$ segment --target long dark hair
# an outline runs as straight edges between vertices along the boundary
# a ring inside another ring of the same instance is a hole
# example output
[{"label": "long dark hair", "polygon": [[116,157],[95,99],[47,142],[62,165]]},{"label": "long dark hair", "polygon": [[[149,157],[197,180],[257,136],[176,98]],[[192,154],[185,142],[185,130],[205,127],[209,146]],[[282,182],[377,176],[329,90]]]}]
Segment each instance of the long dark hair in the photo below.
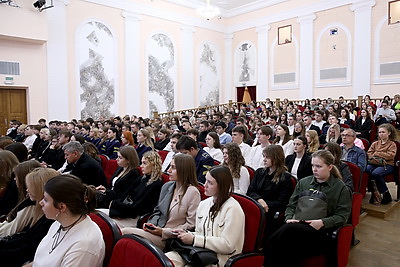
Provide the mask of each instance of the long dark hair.
[{"label": "long dark hair", "polygon": [[263,155],[267,158],[271,159],[271,161],[272,165],[276,168],[274,176],[272,180],[272,182],[277,183],[282,179],[283,179],[283,174],[287,171],[287,167],[285,165],[285,157],[283,149],[280,145],[270,145],[263,149]]},{"label": "long dark hair", "polygon": [[230,169],[226,166],[220,165],[218,165],[213,167],[209,170],[209,174],[215,179],[218,185],[218,191],[216,199],[213,206],[211,207],[210,211],[212,220],[215,218],[220,209],[227,199],[229,199],[233,186],[233,178]]},{"label": "long dark hair", "polygon": [[90,185],[83,184],[81,180],[77,177],[73,175],[69,174],[64,174],[55,177],[51,179],[47,182],[45,186],[44,191],[52,197],[53,201],[54,207],[58,209],[60,203],[64,203],[68,208],[72,215],[77,215],[88,214],[94,210],[96,206],[96,190],[94,186]]}]

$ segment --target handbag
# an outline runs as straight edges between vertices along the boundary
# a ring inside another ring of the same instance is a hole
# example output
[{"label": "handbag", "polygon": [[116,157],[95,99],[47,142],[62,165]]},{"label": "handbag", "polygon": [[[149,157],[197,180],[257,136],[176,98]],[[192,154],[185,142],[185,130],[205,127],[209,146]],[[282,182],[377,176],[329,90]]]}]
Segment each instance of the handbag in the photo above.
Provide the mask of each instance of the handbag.
[{"label": "handbag", "polygon": [[296,207],[294,219],[299,220],[312,220],[324,218],[327,216],[327,197],[325,193],[311,188],[300,193],[298,200],[297,206]]},{"label": "handbag", "polygon": [[213,264],[217,264],[218,262],[217,254],[213,251],[209,249],[184,244],[180,239],[175,238],[167,240],[167,246],[172,250],[177,252],[183,259],[186,263],[195,267],[199,267]]},{"label": "handbag", "polygon": [[368,159],[368,164],[369,164],[377,166],[381,166],[385,167],[386,170],[387,161],[383,158],[376,156],[374,156]]},{"label": "handbag", "polygon": [[375,180],[371,180],[372,190],[371,195],[372,193],[372,199],[371,204],[377,205],[381,203],[382,199],[382,197],[377,187],[376,182]]}]

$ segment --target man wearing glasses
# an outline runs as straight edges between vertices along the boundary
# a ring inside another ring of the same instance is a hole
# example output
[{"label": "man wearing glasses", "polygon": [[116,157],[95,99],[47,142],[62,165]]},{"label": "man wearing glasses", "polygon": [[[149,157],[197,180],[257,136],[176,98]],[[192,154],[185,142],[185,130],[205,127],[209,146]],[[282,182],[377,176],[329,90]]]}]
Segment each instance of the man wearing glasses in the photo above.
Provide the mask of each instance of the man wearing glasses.
[{"label": "man wearing glasses", "polygon": [[379,122],[379,124],[385,123],[389,123],[393,120],[396,120],[396,116],[394,110],[391,109],[387,100],[383,100],[381,106],[382,107],[378,109],[374,117],[374,119],[377,123],[377,119]]},{"label": "man wearing glasses", "polygon": [[355,131],[352,129],[345,129],[341,134],[343,146],[341,147],[342,149],[342,155],[341,159],[344,160],[351,162],[359,166],[361,171],[364,172],[367,164],[366,158],[366,154],[364,150],[355,145],[356,135]]}]

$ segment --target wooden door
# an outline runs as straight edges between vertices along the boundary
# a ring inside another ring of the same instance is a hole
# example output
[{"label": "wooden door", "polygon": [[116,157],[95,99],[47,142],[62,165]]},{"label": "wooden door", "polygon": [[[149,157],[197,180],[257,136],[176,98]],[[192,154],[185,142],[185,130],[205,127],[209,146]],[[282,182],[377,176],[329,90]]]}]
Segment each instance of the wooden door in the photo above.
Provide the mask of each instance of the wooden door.
[{"label": "wooden door", "polygon": [[0,87],[0,135],[4,135],[9,126],[9,122],[14,119],[22,122],[23,123],[27,123],[27,112],[26,89],[6,89]]}]

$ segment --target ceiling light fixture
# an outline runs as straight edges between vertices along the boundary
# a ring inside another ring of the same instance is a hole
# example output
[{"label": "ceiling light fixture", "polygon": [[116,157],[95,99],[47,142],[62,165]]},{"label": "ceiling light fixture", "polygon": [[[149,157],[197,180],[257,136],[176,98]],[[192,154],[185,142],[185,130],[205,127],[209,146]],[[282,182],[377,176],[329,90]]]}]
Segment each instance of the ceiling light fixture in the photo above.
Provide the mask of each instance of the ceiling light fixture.
[{"label": "ceiling light fixture", "polygon": [[198,8],[196,11],[198,15],[207,20],[209,20],[216,16],[220,15],[220,11],[217,7],[210,5],[210,0],[206,0],[206,6]]}]

